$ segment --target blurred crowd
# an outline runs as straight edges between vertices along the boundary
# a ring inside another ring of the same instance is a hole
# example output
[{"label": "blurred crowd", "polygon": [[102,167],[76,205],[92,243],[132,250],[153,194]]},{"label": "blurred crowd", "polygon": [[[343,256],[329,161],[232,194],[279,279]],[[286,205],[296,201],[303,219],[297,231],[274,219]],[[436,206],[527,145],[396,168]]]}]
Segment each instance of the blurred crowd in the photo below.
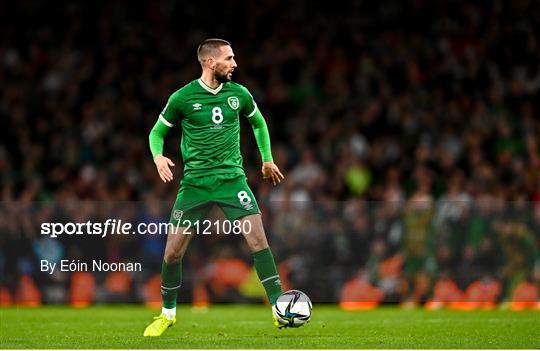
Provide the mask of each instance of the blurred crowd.
[{"label": "blurred crowd", "polygon": [[[122,201],[136,204],[136,209],[125,217],[135,222],[166,220],[181,175],[180,130],[174,128],[166,138],[165,154],[175,162],[175,184],[165,184],[158,178],[147,144],[148,133],[171,93],[201,74],[195,53],[198,43],[209,36],[230,40],[239,65],[233,79],[249,88],[269,125],[274,159],[287,178],[278,188],[264,183],[260,174],[260,157],[248,122],[242,120],[242,150],[247,176],[263,212],[263,220],[274,252],[289,285],[304,290],[317,301],[343,300],[343,285],[357,278],[382,291],[384,301],[428,301],[439,278],[448,276],[463,290],[478,279],[497,280],[502,288],[497,300],[507,299],[519,281],[540,283],[540,4],[535,1],[497,1],[475,4],[464,1],[352,1],[342,5],[317,4],[302,0],[289,3],[274,1],[243,3],[229,0],[221,2],[222,11],[208,11],[202,3],[97,1],[88,3],[67,2],[57,8],[34,0],[0,5],[0,30],[4,33],[0,46],[0,178],[2,210],[0,221],[0,285],[14,292],[21,276],[29,273],[39,285],[53,284],[38,271],[39,257],[55,252],[55,259],[100,256],[110,260],[143,260],[154,274],[158,272],[165,238],[84,241],[44,239],[36,230],[36,218],[87,219],[96,209],[63,208],[74,201],[109,204],[114,214]],[[194,240],[186,256],[187,284],[202,288],[196,277],[223,257],[238,257],[250,263],[249,253],[240,238]],[[36,211],[36,203],[54,201],[59,208]],[[69,276],[60,279],[61,285],[69,285]]]}]

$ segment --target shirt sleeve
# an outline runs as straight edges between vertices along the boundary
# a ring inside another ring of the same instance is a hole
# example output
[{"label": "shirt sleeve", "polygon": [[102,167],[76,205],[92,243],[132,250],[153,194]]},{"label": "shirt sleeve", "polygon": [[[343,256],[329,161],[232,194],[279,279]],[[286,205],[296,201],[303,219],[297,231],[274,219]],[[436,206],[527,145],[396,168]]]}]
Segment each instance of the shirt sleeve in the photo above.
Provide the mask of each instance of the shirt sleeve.
[{"label": "shirt sleeve", "polygon": [[182,119],[182,114],[180,98],[177,93],[174,93],[169,99],[167,103],[162,111],[159,116],[159,120],[165,125],[170,128],[174,126],[176,123]]},{"label": "shirt sleeve", "polygon": [[181,112],[177,94],[175,92],[169,99],[166,105],[160,114],[156,122],[149,135],[149,145],[153,158],[159,155],[162,155],[164,139],[170,128],[172,128],[182,117],[182,112]]},{"label": "shirt sleeve", "polygon": [[244,102],[241,110],[242,114],[248,118],[249,118],[253,117],[258,109],[257,105],[255,102],[253,97],[249,91],[245,88],[244,89]]},{"label": "shirt sleeve", "polygon": [[152,155],[154,159],[159,155],[162,155],[163,149],[164,139],[170,128],[165,125],[159,118],[156,122],[149,135],[149,144]]},{"label": "shirt sleeve", "polygon": [[260,112],[256,107],[255,109],[256,111],[252,117],[248,119],[252,126],[254,134],[260,153],[262,161],[265,162],[273,161],[271,150],[271,145],[270,138],[267,126],[264,118]]}]

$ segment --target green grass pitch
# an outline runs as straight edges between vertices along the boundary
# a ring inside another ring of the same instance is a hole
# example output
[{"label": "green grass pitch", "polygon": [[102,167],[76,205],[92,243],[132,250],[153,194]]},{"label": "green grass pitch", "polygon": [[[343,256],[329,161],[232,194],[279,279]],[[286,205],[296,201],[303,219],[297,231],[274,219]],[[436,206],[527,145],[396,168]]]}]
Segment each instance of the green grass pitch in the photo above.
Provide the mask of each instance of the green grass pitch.
[{"label": "green grass pitch", "polygon": [[323,349],[363,349],[436,348],[455,349],[540,348],[540,312],[485,311],[471,312],[409,310],[387,307],[365,312],[345,312],[332,305],[315,305],[311,323],[301,328],[280,330],[272,326],[270,307],[258,306],[215,305],[205,312],[194,310],[187,306],[179,306],[177,324],[159,338],[143,338],[143,330],[157,312],[140,306],[100,306],[83,309],[73,309],[68,307],[16,308],[0,308],[0,348],[38,349],[43,348],[102,348],[147,349],[218,348],[239,349],[243,348],[292,349],[310,348]]}]

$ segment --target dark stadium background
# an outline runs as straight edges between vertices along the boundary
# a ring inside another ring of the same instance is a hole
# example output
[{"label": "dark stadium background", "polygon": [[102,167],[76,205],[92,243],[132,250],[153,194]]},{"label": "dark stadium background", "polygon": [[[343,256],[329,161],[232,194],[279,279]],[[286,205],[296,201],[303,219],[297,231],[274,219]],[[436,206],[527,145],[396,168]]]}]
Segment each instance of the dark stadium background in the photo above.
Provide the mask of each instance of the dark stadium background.
[{"label": "dark stadium background", "polygon": [[[92,302],[158,302],[160,293],[147,295],[160,266],[165,237],[133,236],[112,239],[63,237],[53,240],[38,234],[42,221],[80,221],[119,218],[134,222],[167,220],[181,174],[178,129],[168,134],[165,154],[176,162],[174,185],[160,182],[147,145],[148,133],[171,93],[200,74],[195,52],[199,42],[211,36],[231,41],[239,66],[233,78],[250,89],[269,125],[275,161],[284,172],[287,180],[275,189],[261,180],[259,155],[249,124],[242,121],[242,148],[247,176],[260,204],[272,249],[288,286],[301,289],[318,302],[345,302],[341,290],[347,282],[362,281],[374,289],[368,300],[382,291],[382,301],[423,303],[433,297],[435,283],[447,276],[463,291],[477,280],[501,284],[495,302],[511,301],[515,286],[525,281],[537,286],[540,281],[540,3],[536,1],[413,1],[288,2],[270,1],[222,1],[215,5],[207,2],[132,2],[122,1],[60,2],[18,1],[0,3],[0,196],[0,283],[2,304],[76,303],[78,298]],[[239,272],[251,265],[249,252],[240,237],[212,236],[193,239],[184,261],[185,276],[180,300],[243,302],[261,300],[255,285],[215,276],[228,264]],[[39,271],[39,261],[44,258],[143,262],[143,273],[117,277],[99,273],[76,278],[70,274],[48,275]],[[92,294],[73,298],[74,289],[91,290]]]}]

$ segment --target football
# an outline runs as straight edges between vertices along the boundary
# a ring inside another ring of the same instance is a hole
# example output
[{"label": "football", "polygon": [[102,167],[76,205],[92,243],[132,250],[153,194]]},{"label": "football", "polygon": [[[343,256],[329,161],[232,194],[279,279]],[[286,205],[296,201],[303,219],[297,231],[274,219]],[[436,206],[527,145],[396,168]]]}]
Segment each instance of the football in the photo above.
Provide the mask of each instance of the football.
[{"label": "football", "polygon": [[306,294],[298,290],[290,290],[281,294],[276,303],[272,308],[277,318],[280,322],[285,324],[289,327],[299,327],[309,322],[311,317],[312,307],[312,302]]}]

